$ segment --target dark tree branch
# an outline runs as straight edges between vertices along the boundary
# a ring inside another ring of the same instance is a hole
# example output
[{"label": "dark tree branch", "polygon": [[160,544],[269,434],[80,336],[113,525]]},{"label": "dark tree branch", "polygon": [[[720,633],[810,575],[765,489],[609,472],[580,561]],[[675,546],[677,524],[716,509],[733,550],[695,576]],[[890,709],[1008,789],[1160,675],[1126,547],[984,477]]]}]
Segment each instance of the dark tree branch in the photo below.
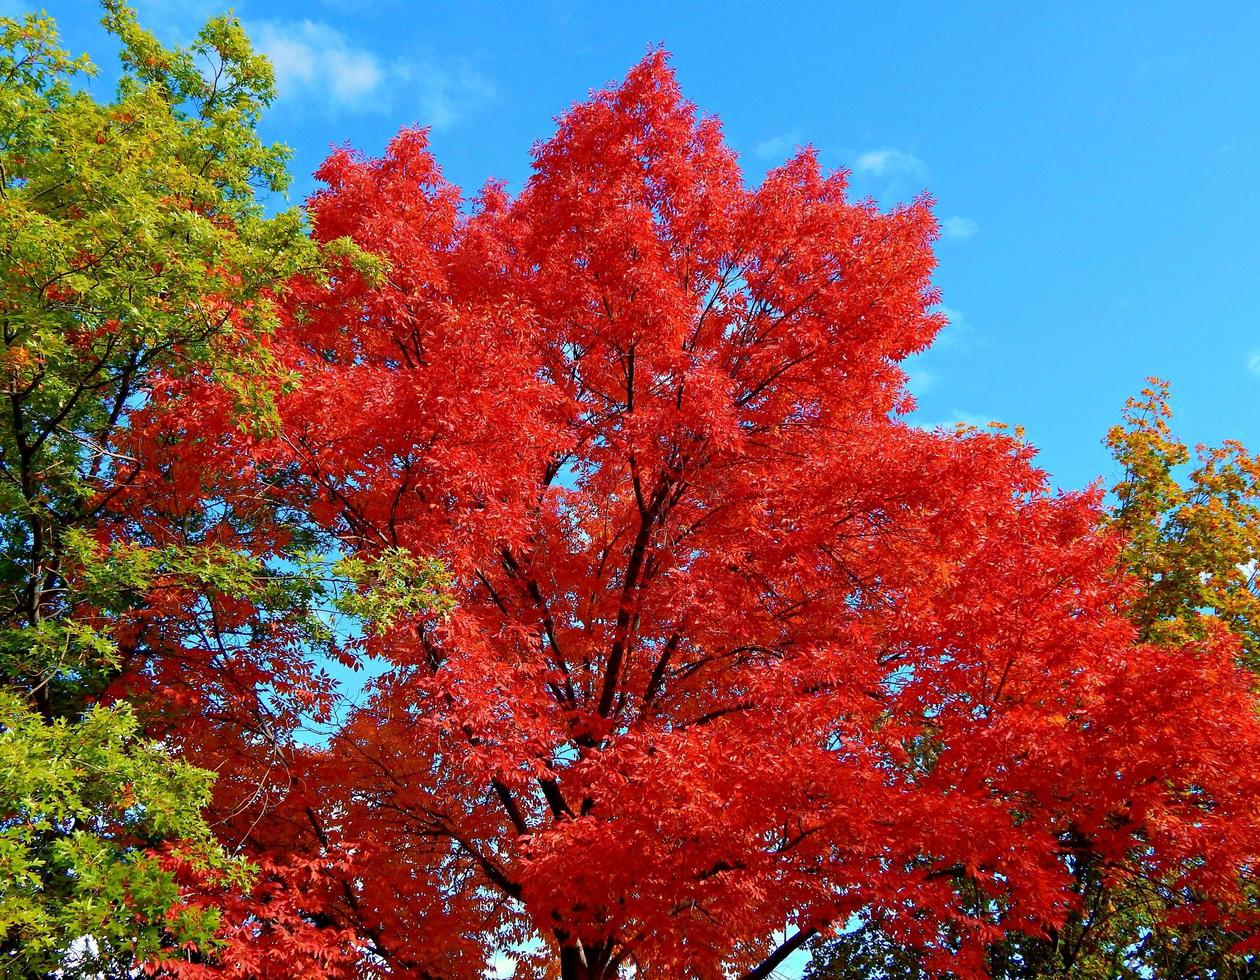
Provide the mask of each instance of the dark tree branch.
[{"label": "dark tree branch", "polygon": [[819,933],[816,928],[811,927],[799,931],[792,937],[786,940],[778,947],[758,966],[742,975],[741,980],[766,980],[786,958]]}]

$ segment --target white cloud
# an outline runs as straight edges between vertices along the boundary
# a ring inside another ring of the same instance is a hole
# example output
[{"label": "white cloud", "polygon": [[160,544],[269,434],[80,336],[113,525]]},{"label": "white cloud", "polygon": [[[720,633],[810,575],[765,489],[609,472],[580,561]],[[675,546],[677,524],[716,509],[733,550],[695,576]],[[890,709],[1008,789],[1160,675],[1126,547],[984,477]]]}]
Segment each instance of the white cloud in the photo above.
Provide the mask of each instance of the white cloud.
[{"label": "white cloud", "polygon": [[925,366],[915,357],[902,362],[901,366],[907,377],[907,389],[917,400],[935,387],[939,380],[939,373]]},{"label": "white cloud", "polygon": [[326,24],[305,19],[298,21],[263,21],[248,26],[259,50],[268,56],[274,65],[280,98],[334,112],[339,110],[412,111],[401,105],[401,93],[410,93],[416,115],[412,121],[439,129],[450,125],[476,106],[494,98],[493,85],[463,61],[442,65],[422,59],[384,61],[371,51],[354,45],[344,34]]},{"label": "white cloud", "polygon": [[989,417],[970,412],[954,409],[947,418],[934,421],[916,421],[912,423],[919,428],[930,430],[943,429],[949,431],[961,426],[985,429],[1001,424]]},{"label": "white cloud", "polygon": [[285,23],[270,21],[253,26],[252,32],[258,47],[271,61],[275,69],[279,92],[282,97],[306,96],[323,97],[339,108],[359,107],[375,94],[386,74],[376,56],[370,52],[353,47],[345,36],[325,24],[303,20]]},{"label": "white cloud", "polygon": [[942,236],[947,239],[964,240],[971,238],[979,231],[979,224],[970,218],[960,216],[952,216],[942,220],[940,224]]},{"label": "white cloud", "polygon": [[919,176],[926,172],[926,164],[916,156],[907,152],[891,148],[882,148],[861,153],[854,164],[855,171],[880,177],[905,176]]},{"label": "white cloud", "polygon": [[793,131],[768,138],[756,144],[753,149],[754,156],[761,158],[785,158],[803,143],[799,131]]},{"label": "white cloud", "polygon": [[938,334],[933,343],[933,350],[941,350],[955,347],[960,344],[967,344],[973,333],[974,327],[962,311],[943,305],[938,305],[934,311],[944,315],[948,322],[945,328]]},{"label": "white cloud", "polygon": [[1246,361],[1247,370],[1254,375],[1260,376],[1260,348],[1256,348],[1249,352]]},{"label": "white cloud", "polygon": [[397,82],[411,88],[418,96],[421,117],[418,122],[441,129],[455,122],[472,108],[494,100],[496,94],[491,82],[462,61],[445,68],[426,61],[396,62],[391,75]]}]

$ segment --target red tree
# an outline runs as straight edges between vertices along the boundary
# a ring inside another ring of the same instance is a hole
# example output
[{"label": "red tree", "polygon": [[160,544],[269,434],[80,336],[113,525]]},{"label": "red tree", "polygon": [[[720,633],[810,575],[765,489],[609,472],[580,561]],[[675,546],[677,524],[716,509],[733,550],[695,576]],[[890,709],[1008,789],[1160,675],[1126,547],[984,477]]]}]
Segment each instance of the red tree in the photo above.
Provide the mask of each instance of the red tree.
[{"label": "red tree", "polygon": [[1115,569],[1117,542],[1100,530],[1097,493],[1051,495],[1025,443],[996,432],[927,432],[908,424],[903,358],[926,347],[942,324],[930,279],[936,226],[926,199],[888,213],[847,198],[844,172],[825,174],[807,149],[749,190],[717,125],[683,100],[663,55],[653,53],[620,84],[574,107],[535,154],[534,175],[516,198],[492,184],[466,210],[415,130],[399,134],[379,161],[336,152],[309,207],[319,239],[347,236],[389,263],[379,279],[345,267],[331,284],[303,289],[275,350],[301,382],[280,400],[282,434],[246,446],[254,472],[285,472],[285,492],[352,554],[396,568],[411,556],[439,556],[453,573],[456,608],[447,616],[402,611],[369,624],[359,646],[391,666],[325,749],[291,750],[284,803],[247,828],[257,848],[327,862],[302,914],[318,930],[357,937],[367,967],[414,977],[481,976],[491,950],[515,945],[540,973],[609,978],[632,963],[641,977],[762,977],[810,936],[862,913],[960,977],[984,974],[982,947],[1006,930],[1052,930],[1070,910],[1070,852],[1086,846],[1116,874],[1156,874],[1186,887],[1204,916],[1228,905],[1259,849],[1252,757],[1260,745],[1254,705],[1227,636],[1178,650],[1138,646],[1122,614],[1131,587]]}]

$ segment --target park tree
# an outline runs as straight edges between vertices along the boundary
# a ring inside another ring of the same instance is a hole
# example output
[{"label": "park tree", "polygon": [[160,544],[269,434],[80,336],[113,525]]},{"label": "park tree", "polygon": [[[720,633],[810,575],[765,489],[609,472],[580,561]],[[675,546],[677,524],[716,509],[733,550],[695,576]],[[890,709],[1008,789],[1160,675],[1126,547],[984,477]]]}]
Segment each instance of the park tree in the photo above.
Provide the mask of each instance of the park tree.
[{"label": "park tree", "polygon": [[[1123,536],[1119,560],[1139,586],[1125,610],[1141,641],[1175,648],[1227,629],[1235,639],[1238,662],[1255,675],[1260,636],[1256,565],[1260,550],[1260,462],[1235,440],[1217,447],[1199,446],[1194,452],[1173,432],[1169,383],[1152,377],[1140,393],[1126,402],[1122,418],[1105,439],[1121,474],[1110,490],[1106,521]],[[1078,901],[1062,925],[1047,935],[1009,936],[992,945],[988,966],[995,977],[1145,978],[1247,977],[1255,971],[1255,946],[1244,923],[1253,922],[1260,902],[1251,881],[1232,917],[1189,918],[1177,912],[1189,897],[1175,881],[1146,873],[1139,863],[1129,874],[1119,874],[1086,838],[1077,838],[1066,851]],[[823,980],[877,976],[897,980],[916,980],[924,975],[921,957],[867,922],[819,943],[807,976]]]},{"label": "park tree", "polygon": [[[1156,479],[1130,491],[1128,516],[1109,521],[1100,493],[1052,494],[1018,433],[916,429],[900,363],[938,332],[929,200],[882,213],[805,150],[749,188],[715,120],[696,115],[659,51],[563,116],[519,195],[491,183],[470,201],[442,177],[421,130],[402,131],[379,160],[334,152],[308,205],[313,239],[293,211],[267,216],[257,193],[284,187],[283,153],[255,136],[272,77],[232,19],[212,20],[187,49],[166,49],[111,0],[104,21],[122,45],[122,79],[111,101],[92,96],[87,63],[61,53],[48,20],[0,21],[0,307],[6,411],[0,414],[0,949],[9,975],[322,976],[480,977],[505,950],[523,977],[764,977],[814,937],[861,923],[882,944],[861,963],[898,960],[928,973],[985,976],[1001,942],[1048,942],[1081,921],[1084,848],[1110,890],[1159,881],[1163,915],[1246,942],[1245,887],[1260,848],[1255,773],[1239,763],[1260,747],[1237,575],[1214,623],[1192,585],[1247,566],[1236,538],[1150,601],[1139,559],[1170,575],[1178,542],[1205,522]],[[336,703],[323,662],[384,668],[361,694]],[[1137,473],[1160,473],[1146,440],[1121,436]],[[1203,470],[1238,501],[1236,453]]]},{"label": "park tree", "polygon": [[[288,540],[278,534],[275,511],[225,496],[223,476],[182,470],[175,452],[148,452],[178,442],[178,429],[157,426],[152,414],[175,409],[165,385],[181,377],[212,375],[229,398],[237,438],[267,422],[271,367],[257,338],[272,329],[284,285],[296,272],[314,273],[319,255],[294,210],[267,216],[257,193],[282,191],[285,151],[261,143],[254,129],[272,94],[272,72],[232,19],[211,20],[186,49],[167,49],[139,27],[131,11],[113,1],[104,4],[104,24],[121,46],[121,75],[110,99],[94,93],[94,65],[61,50],[51,19],[0,19],[0,661],[0,972],[7,976],[127,976],[135,964],[185,947],[213,950],[220,910],[183,901],[180,871],[212,876],[229,895],[246,885],[249,869],[230,855],[202,814],[225,756],[212,751],[214,737],[246,749],[263,721],[300,692],[317,698],[321,685],[311,666],[310,585],[299,576],[273,574]],[[266,748],[256,733],[252,754]]]},{"label": "park tree", "polygon": [[1125,534],[1124,563],[1144,585],[1130,615],[1144,640],[1172,644],[1203,638],[1219,624],[1238,636],[1240,662],[1254,673],[1260,670],[1260,578],[1256,577],[1260,553],[1260,460],[1234,439],[1217,447],[1197,446],[1194,452],[1171,431],[1170,384],[1152,377],[1140,394],[1126,402],[1122,423],[1108,433],[1107,444],[1124,473],[1112,490],[1111,520]]},{"label": "park tree", "polygon": [[995,430],[926,431],[909,423],[903,359],[927,347],[943,323],[931,277],[936,226],[927,199],[885,212],[848,194],[844,172],[825,173],[807,148],[750,188],[717,124],[685,101],[663,53],[653,52],[618,84],[573,107],[535,150],[533,173],[518,195],[493,182],[468,202],[440,173],[421,130],[403,130],[377,160],[339,149],[318,172],[326,186],[307,205],[317,241],[352,240],[384,270],[369,276],[346,260],[323,281],[299,277],[286,299],[283,324],[260,342],[291,381],[272,390],[276,424],[243,440],[223,435],[230,392],[207,374],[170,382],[182,435],[172,451],[188,471],[267,475],[267,493],[336,541],[363,627],[341,655],[380,660],[384,668],[321,746],[292,747],[268,808],[225,813],[222,828],[258,863],[285,861],[308,877],[274,880],[275,926],[255,909],[232,918],[223,971],[281,955],[291,921],[312,926],[301,942],[326,944],[326,973],[481,977],[496,951],[514,950],[519,976],[763,978],[814,936],[865,921],[932,974],[986,976],[989,949],[1005,935],[1050,936],[1081,909],[1071,855],[1082,840],[1116,877],[1145,875],[1170,884],[1177,916],[1221,920],[1235,909],[1260,847],[1254,767],[1238,764],[1260,746],[1254,701],[1236,637],[1210,624],[1166,640],[1141,633],[1129,617],[1142,583],[1123,569],[1126,536],[1107,520],[1101,492],[1052,493],[1019,435]]},{"label": "park tree", "polygon": [[[1125,537],[1121,560],[1142,585],[1128,612],[1143,641],[1173,646],[1204,638],[1214,630],[1227,629],[1238,639],[1238,661],[1254,675],[1260,667],[1260,603],[1255,566],[1260,555],[1260,461],[1236,441],[1191,449],[1173,432],[1169,383],[1151,377],[1141,393],[1127,401],[1121,422],[1108,433],[1106,442],[1122,472],[1111,491],[1110,521]],[[1255,945],[1245,932],[1221,922],[1186,919],[1174,913],[1180,899],[1174,883],[1151,877],[1136,878],[1116,890],[1097,860],[1079,859],[1076,889],[1088,900],[1052,944],[1027,944],[1012,960],[1029,976],[1029,967],[1076,976],[1111,975],[1177,978],[1189,976],[1244,977],[1254,970]],[[1253,918],[1260,904],[1252,883],[1243,905]]]}]

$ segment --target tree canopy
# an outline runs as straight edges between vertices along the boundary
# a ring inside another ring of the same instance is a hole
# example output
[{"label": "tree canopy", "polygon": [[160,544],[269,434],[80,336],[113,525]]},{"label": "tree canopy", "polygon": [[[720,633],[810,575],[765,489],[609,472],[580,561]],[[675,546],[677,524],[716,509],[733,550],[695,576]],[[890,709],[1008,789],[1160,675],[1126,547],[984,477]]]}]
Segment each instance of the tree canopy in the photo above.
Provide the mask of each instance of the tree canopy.
[{"label": "tree canopy", "polygon": [[[187,50],[166,50],[138,26],[130,10],[110,2],[103,21],[122,46],[122,75],[114,99],[100,102],[83,83],[95,67],[60,50],[51,19],[0,20],[0,375],[0,541],[0,971],[17,976],[97,974],[187,944],[212,950],[219,913],[187,907],[166,858],[172,856],[239,883],[245,868],[231,861],[202,815],[214,776],[154,743],[142,716],[172,712],[181,697],[166,685],[163,699],[132,707],[117,698],[120,680],[177,676],[207,704],[223,698],[224,663],[198,677],[180,654],[206,646],[249,663],[267,654],[256,638],[234,643],[248,624],[292,618],[294,590],[269,581],[262,564],[269,552],[246,537],[266,524],[257,515],[217,516],[213,495],[180,476],[178,460],[140,457],[136,422],[153,403],[158,378],[210,372],[233,397],[239,419],[264,419],[269,390],[255,381],[267,352],[254,339],[271,329],[286,280],[313,265],[318,254],[294,210],[268,218],[255,197],[256,189],[283,189],[285,152],[259,142],[254,128],[272,93],[272,71],[229,18],[211,21]],[[279,689],[284,672],[268,670],[264,683]],[[253,685],[238,700],[261,705]],[[148,479],[154,491],[146,501],[136,491]],[[220,618],[233,603],[235,624]]]},{"label": "tree canopy", "polygon": [[[1170,384],[1152,377],[1140,394],[1127,401],[1122,420],[1105,438],[1122,473],[1109,493],[1107,521],[1122,534],[1121,564],[1132,574],[1137,592],[1125,608],[1140,640],[1176,647],[1228,629],[1236,639],[1238,661],[1254,673],[1257,626],[1257,461],[1237,442],[1197,449],[1198,466],[1190,467],[1191,453],[1171,428]],[[990,947],[988,967],[993,976],[1010,978],[1063,977],[1245,977],[1254,969],[1254,941],[1249,936],[1257,904],[1253,875],[1232,919],[1178,914],[1177,907],[1189,897],[1176,882],[1132,862],[1131,874],[1122,874],[1082,836],[1070,841],[1070,863],[1078,902],[1062,925],[1044,935],[1007,935]],[[862,922],[819,944],[807,975],[811,980],[869,977],[916,980],[924,976],[922,957],[912,948],[894,941],[874,923]]]},{"label": "tree canopy", "polygon": [[[806,149],[750,187],[716,120],[697,113],[659,50],[562,116],[518,195],[493,182],[468,199],[442,176],[422,130],[403,130],[377,159],[338,149],[323,165],[306,215],[264,216],[250,181],[280,179],[280,157],[252,135],[271,77],[231,20],[212,21],[189,51],[166,51],[110,3],[127,68],[117,104],[102,106],[61,79],[69,62],[30,63],[3,157],[9,405],[0,474],[12,596],[0,750],[22,759],[56,758],[45,779],[4,782],[2,833],[46,906],[92,879],[37,862],[67,841],[110,849],[111,867],[143,870],[152,888],[111,885],[156,926],[150,939],[68,918],[40,955],[61,957],[74,942],[171,976],[480,977],[506,951],[522,977],[763,978],[817,935],[861,926],[879,948],[855,951],[871,972],[891,958],[930,975],[989,976],[1003,941],[1052,941],[1086,914],[1085,879],[1115,893],[1159,882],[1162,922],[1209,923],[1232,943],[1255,930],[1245,892],[1260,849],[1259,777],[1245,761],[1260,747],[1243,578],[1256,470],[1240,449],[1208,458],[1194,479],[1210,501],[1149,478],[1179,463],[1175,449],[1136,415],[1111,438],[1131,474],[1111,515],[1100,489],[1056,494],[1018,432],[915,427],[902,364],[940,331],[929,199],[882,212]],[[338,702],[321,662],[385,666],[357,698]],[[32,19],[6,28],[14,66],[52,30]],[[90,752],[112,761],[88,799],[74,781]],[[10,963],[36,949],[23,926],[2,921]]]}]

